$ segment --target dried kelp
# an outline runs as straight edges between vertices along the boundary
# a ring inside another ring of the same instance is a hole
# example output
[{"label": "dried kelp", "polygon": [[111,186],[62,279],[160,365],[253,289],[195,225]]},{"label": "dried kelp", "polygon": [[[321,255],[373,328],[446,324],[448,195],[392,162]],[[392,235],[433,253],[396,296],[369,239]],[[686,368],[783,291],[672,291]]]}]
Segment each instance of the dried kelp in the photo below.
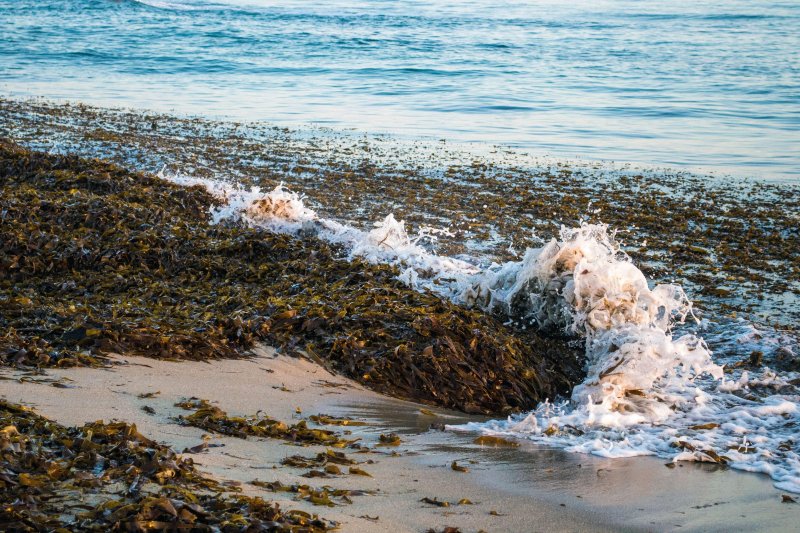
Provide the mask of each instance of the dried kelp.
[{"label": "dried kelp", "polygon": [[321,425],[350,426],[364,426],[368,424],[363,421],[359,421],[343,417],[338,417],[322,414],[309,416],[309,419],[314,422]]},{"label": "dried kelp", "polygon": [[421,502],[439,507],[450,507],[450,502],[446,501],[440,500],[436,497],[432,498],[428,497],[424,497],[419,501]]},{"label": "dried kelp", "polygon": [[395,433],[391,433],[387,434],[380,434],[378,446],[396,446],[400,445],[402,441],[399,435]]},{"label": "dried kelp", "polygon": [[458,464],[456,460],[451,463],[451,469],[454,471],[465,473],[469,472],[469,468]]},{"label": "dried kelp", "polygon": [[473,441],[474,443],[482,446],[503,447],[518,447],[521,445],[517,442],[506,439],[502,437],[487,435],[483,435],[478,437]]},{"label": "dried kelp", "polygon": [[149,175],[132,173],[106,162],[32,152],[0,142],[0,363],[35,366],[101,364],[103,354],[115,352],[171,359],[203,359],[240,356],[260,340],[290,353],[304,353],[380,392],[472,412],[501,413],[530,408],[539,401],[565,391],[580,377],[580,354],[559,340],[511,330],[491,317],[461,308],[432,295],[415,292],[395,279],[398,273],[394,268],[338,259],[337,251],[316,240],[277,235],[242,227],[209,225],[208,213],[215,200],[198,188],[181,188]]},{"label": "dried kelp", "polygon": [[170,448],[156,443],[138,433],[135,426],[120,422],[106,424],[97,422],[78,428],[65,427],[37,415],[28,409],[0,401],[0,531],[48,531],[53,530],[122,531],[294,531],[315,532],[326,531],[337,525],[300,511],[282,511],[279,506],[258,498],[227,494],[224,485],[198,474],[191,460],[179,457]]}]

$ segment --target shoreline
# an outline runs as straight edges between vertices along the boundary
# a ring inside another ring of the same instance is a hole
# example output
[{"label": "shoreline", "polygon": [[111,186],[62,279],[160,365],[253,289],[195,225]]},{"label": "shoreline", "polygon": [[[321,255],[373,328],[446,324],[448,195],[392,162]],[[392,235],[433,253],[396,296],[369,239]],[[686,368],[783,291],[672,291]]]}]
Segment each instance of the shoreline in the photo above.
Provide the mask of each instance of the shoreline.
[{"label": "shoreline", "polygon": [[257,123],[226,122],[143,111],[106,109],[82,104],[57,104],[47,101],[27,102],[0,97],[0,132],[25,146],[88,157],[101,157],[136,171],[177,173],[197,178],[211,178],[269,191],[280,183],[306,198],[307,204],[321,215],[355,226],[368,227],[392,212],[411,228],[447,228],[453,235],[436,241],[437,252],[454,257],[466,254],[485,262],[514,260],[533,241],[557,236],[560,225],[573,226],[580,220],[590,223],[607,223],[624,237],[624,250],[654,282],[677,282],[690,293],[701,318],[725,323],[743,318],[800,343],[797,322],[800,317],[800,270],[792,267],[789,250],[800,247],[796,224],[800,206],[800,184],[719,180],[666,168],[651,172],[625,167],[609,174],[594,165],[574,166],[558,161],[529,160],[512,151],[500,151],[487,157],[455,150],[443,143],[396,145],[389,139],[296,131]]},{"label": "shoreline", "polygon": [[547,168],[564,167],[601,169],[608,173],[633,173],[649,175],[656,174],[695,176],[713,180],[719,185],[757,181],[766,185],[797,186],[797,179],[790,175],[763,175],[726,168],[696,166],[687,164],[651,163],[645,160],[631,159],[617,159],[534,151],[534,146],[496,141],[467,140],[441,137],[441,135],[404,133],[391,131],[367,131],[356,128],[322,122],[286,122],[276,123],[267,119],[255,119],[227,114],[210,114],[183,112],[173,109],[159,109],[152,107],[125,106],[114,102],[89,101],[66,97],[54,97],[24,92],[0,92],[0,101],[5,100],[33,108],[39,106],[46,108],[60,107],[82,109],[98,109],[108,113],[123,115],[138,115],[145,119],[171,119],[187,122],[204,122],[224,124],[236,124],[246,128],[279,130],[283,132],[308,138],[338,137],[347,138],[354,143],[367,138],[379,144],[386,142],[418,148],[425,145],[445,145],[447,151],[459,157],[469,154],[475,158],[497,159],[499,153],[514,159],[519,165],[532,164]]},{"label": "shoreline", "polygon": [[[365,429],[354,429],[354,434],[363,434],[364,438],[376,445],[375,439],[381,430],[401,433],[401,435],[410,435],[408,448],[402,447],[408,454],[399,458],[391,457],[406,470],[419,473],[418,478],[423,479],[423,473],[441,474],[440,479],[430,480],[430,486],[434,487],[436,494],[423,496],[430,498],[446,498],[454,504],[462,498],[474,499],[483,503],[498,501],[508,504],[512,512],[505,515],[497,508],[497,515],[486,514],[492,519],[483,516],[487,526],[497,526],[500,517],[508,516],[509,522],[502,522],[501,529],[523,530],[528,523],[523,520],[526,512],[531,513],[529,508],[532,502],[536,502],[532,520],[537,523],[543,520],[550,530],[562,528],[566,530],[595,528],[597,516],[602,516],[602,524],[611,529],[631,528],[633,530],[647,530],[653,527],[661,529],[682,527],[706,530],[725,520],[736,518],[735,526],[745,528],[765,527],[761,521],[767,517],[779,516],[777,530],[781,525],[790,526],[792,513],[796,512],[794,506],[780,503],[780,491],[772,488],[769,480],[752,480],[756,476],[741,477],[717,470],[719,466],[677,464],[676,468],[668,469],[663,467],[661,461],[643,458],[607,460],[570,454],[563,451],[525,443],[517,450],[506,451],[494,455],[487,461],[483,456],[485,450],[476,453],[471,445],[472,435],[461,435],[449,432],[443,433],[423,431],[428,428],[420,427],[419,418],[420,406],[378,397],[369,392],[364,399],[357,394],[345,406],[334,403],[312,403],[292,406],[288,401],[275,414],[285,421],[298,420],[308,414],[319,414],[308,412],[320,406],[324,409],[334,411],[326,414],[339,414],[349,417],[353,416],[366,418],[371,424]],[[275,315],[275,321],[271,318],[266,322],[248,324],[251,333],[262,331],[265,323],[268,330],[274,326],[277,330],[276,323],[283,327],[289,324],[287,337],[278,337],[277,342],[286,340],[290,350],[299,353],[307,352],[310,358],[317,360],[314,350],[307,345],[299,350],[293,350],[297,345],[297,339],[309,341],[310,331],[318,326],[308,326],[308,321],[295,320],[291,303],[288,309],[268,307],[267,313]],[[113,320],[96,327],[92,324],[64,330],[65,335],[52,337],[56,340],[75,335],[81,338],[73,339],[79,342],[77,346],[97,348],[100,352],[109,353],[109,346],[92,341],[96,336],[110,332],[114,334]],[[170,357],[169,350],[175,350],[175,354],[189,354],[189,358],[201,359],[215,353],[215,348],[202,344],[204,351],[195,354],[196,342],[204,342],[202,338],[210,335],[199,334],[189,339],[185,346],[181,346],[180,342],[186,342],[187,336],[175,343],[163,334],[157,342],[163,344],[163,352],[155,357]],[[213,401],[222,401],[221,407],[237,415],[251,413],[252,394],[250,390],[238,390],[239,383],[232,382],[230,390],[226,388],[225,399],[211,397],[206,399]],[[413,514],[426,506],[418,500],[407,499],[401,508],[374,507],[364,504],[365,516],[375,516],[371,512],[380,510],[393,525],[397,523],[406,524],[406,515]],[[432,516],[443,521],[435,523],[437,528],[451,525],[446,519],[453,517],[453,521],[470,518],[471,522],[465,522],[462,527],[469,529],[475,524],[473,506],[462,508],[458,505],[452,505],[447,508],[433,508],[433,512],[424,516],[428,517]],[[166,374],[174,377],[176,381],[180,379],[175,373],[187,372],[195,377],[204,373],[200,370],[193,370],[199,365],[206,365],[206,370],[211,370],[212,374],[227,365],[245,364],[248,359],[215,359],[201,363],[182,362],[179,370]],[[251,481],[240,471],[238,462],[248,455],[244,454],[236,457],[234,462],[210,462],[208,466],[214,474],[222,479],[228,476],[234,481],[246,485]],[[397,480],[399,475],[396,468],[378,466],[376,472],[384,472],[386,481],[396,490],[407,490],[409,494],[419,495],[415,485],[408,485],[406,480],[402,483]],[[149,426],[156,435],[160,432],[168,433],[163,427],[152,425],[145,415],[135,410],[124,411],[131,419],[123,418],[126,422],[136,421],[144,428]],[[278,378],[296,376],[295,362],[282,361],[281,365],[265,373]],[[270,400],[270,409],[263,409],[272,416],[275,404],[283,402],[286,394],[301,393],[282,383],[273,385],[280,394]],[[275,449],[264,455],[249,444],[242,451],[249,453],[251,462],[255,456],[260,460],[270,459],[274,463],[278,460]],[[13,312],[28,312],[22,310],[32,305],[24,300],[28,297],[23,295],[17,298],[6,299],[3,303],[11,306]],[[170,364],[160,361],[148,360],[148,363],[139,363],[127,369],[132,377],[139,375],[143,383],[146,379],[138,374],[133,373],[130,369],[139,369],[140,364],[149,365],[141,368],[152,368]],[[352,364],[348,374],[364,382],[381,373],[372,374],[372,366],[368,373],[356,372],[353,368],[361,368]],[[152,403],[168,414],[167,417],[177,416],[170,406],[180,399],[170,398],[168,404],[160,405],[161,400],[152,400]],[[242,344],[220,345],[225,347],[226,353],[230,358],[234,352],[243,356],[247,343]],[[761,365],[761,358],[751,356],[742,361],[736,360],[740,367],[755,368]],[[463,466],[470,468],[470,474],[462,476],[450,468],[451,460],[456,460]],[[88,416],[96,409],[96,405],[82,405],[75,406],[75,412]],[[412,323],[414,331],[421,332],[414,319],[420,310],[412,304],[411,309],[417,310],[402,319]],[[267,500],[281,501],[287,505],[295,505],[294,500],[275,498],[275,494],[268,491],[261,491]],[[518,399],[504,400],[503,412],[519,409]],[[226,333],[229,341],[238,326],[240,331],[235,336],[241,336],[242,326],[231,322],[223,326],[231,330]],[[430,341],[421,342],[412,349],[429,358],[434,353],[423,350]],[[745,514],[735,517],[728,516],[729,505],[735,505],[737,509],[746,509]],[[133,348],[140,349],[139,353],[146,353],[153,350],[153,345],[147,341]],[[386,338],[386,332],[379,328],[369,328],[365,326],[368,335],[378,333],[378,337]],[[765,361],[774,361],[781,352],[777,347],[774,353],[761,354]],[[332,519],[341,515],[335,514],[341,511],[344,521],[362,516],[349,515],[337,507]],[[409,525],[409,531],[431,526],[420,521]],[[477,412],[481,409],[473,409],[471,403],[460,402],[457,406],[462,409]],[[326,312],[319,315],[326,328],[327,323],[334,314]],[[493,323],[489,328],[496,332],[505,331],[504,324]],[[8,351],[5,356],[26,358],[22,353],[24,349],[14,352]],[[256,310],[256,321],[265,318],[261,307],[250,308]],[[74,383],[64,382],[65,388],[58,393],[65,396]],[[113,406],[118,397],[129,393],[124,392],[120,395],[108,397],[107,404]],[[68,421],[70,415],[63,413],[57,413],[58,421]],[[395,279],[396,272],[386,271],[378,275]],[[75,369],[76,373],[104,372],[103,370]],[[467,495],[460,495],[452,491],[454,482],[460,482],[457,488]],[[337,386],[329,390],[322,391],[324,395],[334,397]],[[94,378],[89,378],[89,381],[75,381],[75,386],[80,389]],[[439,390],[437,386],[429,386],[427,390],[435,397]],[[222,453],[232,450],[236,447],[226,441]],[[348,299],[337,296],[333,304],[333,308]],[[347,349],[363,349],[356,339]],[[30,393],[36,393],[38,385],[26,383],[22,385],[31,388]],[[706,491],[725,496],[711,499],[706,497]],[[209,450],[200,456],[209,462],[213,452]],[[355,498],[357,505],[361,499],[373,503],[373,496]],[[431,337],[433,328],[424,328],[423,337]],[[93,400],[100,396],[101,391],[87,387],[93,391],[91,398]],[[296,291],[287,285],[288,291],[281,298],[294,295]],[[453,415],[455,420],[467,421],[471,418],[461,415]],[[313,175],[314,168],[312,164],[301,172]],[[637,494],[630,494],[630,489],[626,489],[626,483],[636,487]],[[47,369],[54,375],[58,375],[62,372],[74,372],[65,370]],[[382,190],[370,192],[374,203]],[[376,167],[367,165],[364,171],[371,178],[368,172],[374,172]],[[655,524],[645,522],[641,514],[646,512],[648,520],[655,519]],[[320,183],[306,183],[306,187],[319,189]],[[379,391],[397,395],[396,391],[374,387]],[[302,481],[296,476],[284,478],[288,482]],[[673,514],[680,515],[686,522],[672,520]],[[262,385],[262,381],[255,381],[250,389],[256,389]],[[105,416],[114,416],[111,412],[100,410],[98,414]],[[226,396],[231,390],[238,400],[234,401]],[[5,396],[6,381],[0,383],[0,389]],[[582,487],[591,487],[588,496],[582,493]],[[323,516],[329,518],[325,510],[313,509]],[[332,175],[325,175],[321,183],[328,183]],[[504,389],[488,383],[486,390],[490,390],[493,385],[497,391]],[[259,487],[245,487],[246,492],[253,490],[259,492]],[[406,175],[403,179],[418,180],[417,176]],[[360,479],[365,486],[375,482],[365,479]],[[521,338],[522,332],[510,333],[512,339],[516,336]],[[348,485],[351,489],[360,490],[362,485]],[[107,382],[102,382],[106,388],[118,386]],[[463,481],[473,479],[477,480],[474,486]],[[118,375],[121,381],[125,378],[123,368]],[[566,178],[555,183],[557,184],[571,183]],[[465,339],[464,347],[471,345],[468,335]],[[597,494],[606,494],[609,490],[614,495],[601,497]],[[176,441],[176,451],[181,448],[181,441]],[[789,365],[797,363],[795,358],[785,363]],[[399,290],[395,283],[389,292]],[[337,180],[350,179],[345,176],[338,176]],[[400,372],[400,375],[406,377],[413,374]],[[574,496],[574,501],[560,501]],[[374,358],[367,361],[369,365],[374,365]],[[439,397],[432,401],[429,397],[427,401],[441,402]],[[196,439],[194,444],[186,444],[187,448],[198,444]],[[450,313],[463,312],[448,308]],[[485,393],[483,402],[492,395]],[[195,328],[194,332],[202,332],[207,330]],[[763,487],[765,483],[771,487],[769,491]],[[265,340],[256,333],[256,340]],[[121,337],[114,337],[114,342],[121,341]],[[264,286],[264,283],[257,283],[253,287]],[[402,494],[398,493],[395,497],[402,500]],[[69,194],[74,194],[77,189],[70,189]],[[33,297],[33,293],[27,290],[26,294]],[[174,437],[163,437],[167,442]],[[15,389],[17,385],[9,386],[9,390]],[[333,321],[337,323],[342,317],[338,317]],[[160,326],[156,325],[153,330],[158,331]],[[335,341],[332,346],[342,346]],[[131,353],[120,348],[121,353]],[[199,208],[194,210],[202,213],[203,209]],[[60,310],[59,321],[64,314]],[[493,407],[495,413],[501,408]],[[471,459],[477,461],[472,467]],[[411,411],[416,412],[414,416],[409,415]],[[170,421],[164,420],[168,428]],[[144,205],[146,201],[136,200]],[[479,355],[484,350],[476,350]],[[590,505],[584,500],[592,500]],[[371,522],[366,517],[362,521]],[[359,276],[358,281],[362,282],[363,278]],[[417,390],[413,386],[408,390]],[[154,391],[142,391],[141,394]],[[484,413],[492,409],[483,409]],[[258,470],[261,468],[252,468],[249,470]],[[501,496],[501,500],[492,499]],[[646,487],[645,492],[639,487]],[[118,346],[125,347],[124,342]],[[374,303],[367,307],[375,307]],[[77,352],[79,358],[82,351]],[[240,373],[247,371],[235,370]],[[431,184],[426,181],[426,187]],[[473,345],[470,351],[475,351]],[[47,392],[53,392],[47,387]],[[554,184],[550,179],[549,185]],[[499,354],[505,353],[500,349]],[[68,242],[68,238],[61,241]],[[411,296],[412,299],[420,296]],[[447,374],[439,371],[438,374]],[[512,371],[511,375],[518,374]],[[213,381],[205,383],[210,385]],[[192,393],[192,395],[205,396]],[[476,373],[481,377],[481,372]],[[155,379],[155,374],[150,377]]]},{"label": "shoreline", "polygon": [[[0,389],[6,398],[32,406],[40,414],[66,425],[116,418],[135,424],[145,436],[167,444],[177,451],[199,444],[207,431],[178,424],[174,419],[184,412],[172,404],[190,396],[206,398],[230,413],[245,414],[260,410],[287,423],[321,413],[362,421],[368,425],[348,428],[371,452],[362,454],[344,450],[374,477],[337,476],[333,479],[307,479],[298,476],[303,470],[279,464],[289,455],[313,455],[325,447],[299,447],[276,439],[239,438],[214,435],[207,441],[216,445],[191,456],[200,469],[219,481],[240,483],[244,493],[280,503],[282,509],[300,509],[342,523],[342,531],[420,531],[429,528],[459,527],[462,531],[638,531],[679,529],[683,531],[746,530],[778,531],[790,529],[798,514],[797,505],[781,504],[781,491],[772,487],[769,478],[705,465],[682,464],[677,468],[665,468],[663,461],[649,457],[611,460],[520,442],[520,448],[492,448],[473,444],[474,434],[429,429],[431,423],[463,423],[477,418],[381,396],[306,360],[277,355],[269,348],[258,350],[255,358],[206,362],[166,362],[147,358],[115,356],[113,360],[127,363],[109,368],[48,369],[48,378],[66,383],[69,388],[13,381],[22,372],[3,369]],[[356,490],[378,490],[374,495],[352,496],[353,504],[330,508],[315,506],[250,485],[254,479]],[[380,448],[378,435],[397,431],[402,441],[398,447]],[[423,497],[451,502],[451,507],[440,508],[420,502]],[[469,468],[467,474],[451,470],[452,460]],[[158,395],[144,400],[137,395],[158,391]],[[141,410],[144,404],[156,410],[154,415]],[[474,505],[455,504],[467,497]]]}]

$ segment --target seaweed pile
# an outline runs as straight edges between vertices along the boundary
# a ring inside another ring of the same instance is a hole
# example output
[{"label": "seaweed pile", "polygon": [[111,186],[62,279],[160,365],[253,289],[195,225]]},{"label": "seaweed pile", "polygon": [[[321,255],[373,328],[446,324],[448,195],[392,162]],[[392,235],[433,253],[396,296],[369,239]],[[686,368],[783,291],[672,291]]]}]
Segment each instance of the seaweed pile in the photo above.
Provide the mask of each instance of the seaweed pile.
[{"label": "seaweed pile", "polygon": [[456,306],[429,293],[418,293],[397,280],[398,271],[390,266],[343,260],[335,248],[317,240],[269,233],[235,224],[211,225],[206,216],[216,200],[199,188],[181,188],[150,175],[129,172],[108,162],[32,152],[3,141],[0,145],[0,363],[21,366],[103,365],[103,355],[113,352],[169,359],[205,359],[244,356],[256,342],[270,343],[287,353],[305,355],[380,392],[470,412],[501,413],[520,411],[566,391],[580,378],[581,354],[561,341],[511,329],[494,318]]},{"label": "seaweed pile", "polygon": [[168,447],[156,443],[139,434],[135,426],[117,422],[107,424],[97,422],[78,428],[65,427],[37,415],[28,409],[0,400],[0,531],[49,531],[54,530],[121,531],[285,531],[322,532],[335,528],[336,524],[297,510],[282,511],[279,506],[259,498],[223,493],[232,490],[199,474],[190,459],[179,457]]}]

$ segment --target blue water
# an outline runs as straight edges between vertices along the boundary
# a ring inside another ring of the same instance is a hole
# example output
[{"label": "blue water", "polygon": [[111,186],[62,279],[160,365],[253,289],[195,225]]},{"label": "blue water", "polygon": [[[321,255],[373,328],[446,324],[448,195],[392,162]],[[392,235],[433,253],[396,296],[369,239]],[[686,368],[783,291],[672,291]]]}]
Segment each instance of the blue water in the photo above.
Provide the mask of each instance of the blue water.
[{"label": "blue water", "polygon": [[310,123],[404,136],[511,145],[538,155],[620,161],[800,181],[800,2],[733,1],[492,1],[485,0],[332,2],[232,0],[116,0],[0,0],[0,94],[37,96],[217,117],[265,121],[291,126]]}]

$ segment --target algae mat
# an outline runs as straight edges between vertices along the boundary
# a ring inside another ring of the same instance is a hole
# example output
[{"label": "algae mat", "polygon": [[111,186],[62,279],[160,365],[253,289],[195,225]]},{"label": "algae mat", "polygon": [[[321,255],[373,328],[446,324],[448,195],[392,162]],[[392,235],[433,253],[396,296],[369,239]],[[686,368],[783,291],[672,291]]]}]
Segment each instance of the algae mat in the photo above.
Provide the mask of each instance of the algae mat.
[{"label": "algae mat", "polygon": [[339,251],[317,240],[278,235],[234,225],[211,225],[207,218],[214,199],[198,188],[180,188],[151,175],[130,172],[108,162],[31,152],[4,141],[0,149],[0,359],[4,364],[33,366],[101,364],[105,353],[113,352],[169,359],[203,359],[244,356],[257,340],[273,344],[288,353],[302,353],[383,393],[470,412],[503,413],[522,410],[567,391],[580,377],[581,354],[560,340],[510,329],[492,317],[458,307],[431,294],[413,291],[396,279],[398,272],[390,267],[343,260]]}]

